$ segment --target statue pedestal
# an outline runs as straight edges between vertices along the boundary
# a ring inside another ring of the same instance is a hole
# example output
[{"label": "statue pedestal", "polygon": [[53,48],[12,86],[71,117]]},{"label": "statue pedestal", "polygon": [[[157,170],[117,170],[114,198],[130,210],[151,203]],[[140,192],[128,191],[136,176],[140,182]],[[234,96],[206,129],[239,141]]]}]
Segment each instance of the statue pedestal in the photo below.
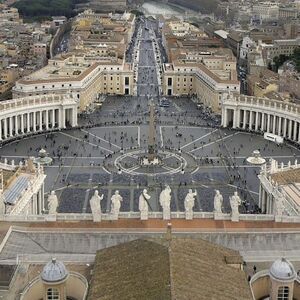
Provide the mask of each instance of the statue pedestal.
[{"label": "statue pedestal", "polygon": [[239,222],[239,214],[232,214],[231,217],[231,221],[234,222]]},{"label": "statue pedestal", "polygon": [[283,215],[282,217],[282,215],[275,215],[275,222],[282,222]]},{"label": "statue pedestal", "polygon": [[118,220],[118,214],[116,213],[111,213],[111,215],[110,219],[113,220]]},{"label": "statue pedestal", "polygon": [[171,219],[170,212],[171,211],[163,211],[163,220],[170,220]]},{"label": "statue pedestal", "polygon": [[214,212],[214,220],[220,220],[224,219],[223,214],[223,213],[218,212]]},{"label": "statue pedestal", "polygon": [[101,222],[101,214],[99,213],[95,214],[93,214],[93,222]]},{"label": "statue pedestal", "polygon": [[193,211],[188,211],[187,213],[186,211],[185,218],[187,220],[192,220],[193,218]]},{"label": "statue pedestal", "polygon": [[48,222],[55,222],[56,220],[56,215],[54,214],[50,214],[52,215],[45,215],[45,220]]},{"label": "statue pedestal", "polygon": [[140,215],[140,219],[143,220],[148,220],[148,211],[142,211]]}]

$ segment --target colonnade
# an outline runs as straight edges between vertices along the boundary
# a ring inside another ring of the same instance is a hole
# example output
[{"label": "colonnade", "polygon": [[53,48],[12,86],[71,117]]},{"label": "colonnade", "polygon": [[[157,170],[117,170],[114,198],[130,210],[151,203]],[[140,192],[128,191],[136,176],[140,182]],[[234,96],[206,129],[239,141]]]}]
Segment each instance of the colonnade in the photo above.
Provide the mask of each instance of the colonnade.
[{"label": "colonnade", "polygon": [[54,96],[49,96],[39,99],[38,96],[6,101],[0,104],[0,140],[4,140],[21,135],[55,129],[62,129],[69,126],[72,127],[77,126],[77,102],[69,97],[65,98],[62,96],[52,95]]},{"label": "colonnade", "polygon": [[222,104],[222,126],[225,127],[240,128],[240,129],[257,131],[270,133],[281,136],[292,141],[300,143],[300,106],[293,104],[285,104],[278,101],[266,99],[243,96],[244,97],[231,97],[224,100]]},{"label": "colonnade", "polygon": [[259,196],[259,206],[261,209],[262,213],[269,214],[273,214],[274,212],[274,198],[271,192],[266,191],[262,185],[260,185]]}]

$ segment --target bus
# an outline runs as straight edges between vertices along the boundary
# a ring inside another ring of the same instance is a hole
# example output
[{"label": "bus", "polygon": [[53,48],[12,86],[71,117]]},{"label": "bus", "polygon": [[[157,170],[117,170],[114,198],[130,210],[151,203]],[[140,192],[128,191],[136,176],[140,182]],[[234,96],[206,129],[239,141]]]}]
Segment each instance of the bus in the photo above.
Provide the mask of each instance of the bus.
[{"label": "bus", "polygon": [[169,107],[170,105],[169,99],[168,101],[166,98],[162,98],[159,103],[159,106],[162,107]]},{"label": "bus", "polygon": [[282,144],[284,140],[283,137],[270,133],[264,133],[264,139],[271,141],[272,141],[278,144]]}]

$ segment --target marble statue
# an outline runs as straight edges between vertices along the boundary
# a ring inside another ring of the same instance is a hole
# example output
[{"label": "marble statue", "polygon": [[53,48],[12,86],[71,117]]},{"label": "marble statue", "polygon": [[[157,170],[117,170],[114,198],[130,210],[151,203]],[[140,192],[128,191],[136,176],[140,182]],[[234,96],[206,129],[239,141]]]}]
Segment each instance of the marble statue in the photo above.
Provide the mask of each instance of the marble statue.
[{"label": "marble statue", "polygon": [[242,202],[239,196],[238,195],[237,191],[235,191],[233,196],[230,197],[230,204],[232,213],[231,214],[231,220],[235,222],[239,221],[239,206],[240,206]]},{"label": "marble statue", "polygon": [[170,211],[171,193],[171,188],[168,186],[170,185],[166,185],[164,190],[160,193],[159,200],[161,207],[162,205],[163,213],[163,219],[166,220],[170,220],[170,215],[171,217]]},{"label": "marble statue", "polygon": [[140,193],[139,200],[139,208],[141,215],[141,220],[147,220],[148,218],[148,210],[149,206],[147,201],[152,197],[148,194],[147,188],[146,190],[145,188],[141,194]]},{"label": "marble statue", "polygon": [[99,196],[99,193],[96,189],[94,193],[94,194],[90,200],[90,205],[93,217],[94,222],[101,221],[101,202],[103,199],[104,195]]},{"label": "marble statue", "polygon": [[195,189],[194,193],[192,189],[189,189],[189,191],[186,196],[184,202],[185,209],[186,215],[186,219],[192,219],[193,217],[193,209],[195,202],[195,197],[197,196],[197,192]]},{"label": "marble statue", "polygon": [[112,218],[113,220],[117,220],[118,218],[121,205],[121,203],[123,200],[122,196],[120,195],[118,190],[116,190],[114,195],[111,198],[111,210]]},{"label": "marble statue", "polygon": [[215,196],[214,199],[214,212],[217,214],[221,214],[222,212],[223,201],[223,197],[219,190],[216,190]]},{"label": "marble statue", "polygon": [[48,198],[48,212],[49,210],[48,214],[51,215],[57,214],[58,203],[58,199],[55,193],[55,191],[51,191],[51,193]]}]

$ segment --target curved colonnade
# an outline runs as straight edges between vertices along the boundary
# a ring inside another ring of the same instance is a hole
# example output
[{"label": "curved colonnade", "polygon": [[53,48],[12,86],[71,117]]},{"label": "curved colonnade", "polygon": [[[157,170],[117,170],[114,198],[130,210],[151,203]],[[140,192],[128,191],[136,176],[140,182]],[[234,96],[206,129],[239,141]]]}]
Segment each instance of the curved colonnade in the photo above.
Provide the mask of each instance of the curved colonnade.
[{"label": "curved colonnade", "polygon": [[70,126],[72,127],[77,126],[77,108],[78,104],[72,96],[66,95],[56,95],[47,95],[33,96],[5,101],[0,102],[0,141],[4,141],[24,135],[32,133],[41,132],[45,130],[62,129]]},{"label": "curved colonnade", "polygon": [[289,103],[285,103],[281,101],[271,100],[267,98],[262,98],[240,95],[227,95],[222,101],[222,127],[230,127],[253,131],[271,133],[282,137],[286,139],[300,144],[300,105]]},{"label": "curved colonnade", "polygon": [[[4,141],[24,135],[39,132],[77,126],[77,112],[78,102],[71,95],[54,95],[45,95],[24,97],[0,102],[0,141]],[[283,137],[284,138],[300,144],[300,105],[262,98],[242,95],[232,95],[232,94],[222,99],[222,127],[229,127],[246,130],[272,133]]]}]

